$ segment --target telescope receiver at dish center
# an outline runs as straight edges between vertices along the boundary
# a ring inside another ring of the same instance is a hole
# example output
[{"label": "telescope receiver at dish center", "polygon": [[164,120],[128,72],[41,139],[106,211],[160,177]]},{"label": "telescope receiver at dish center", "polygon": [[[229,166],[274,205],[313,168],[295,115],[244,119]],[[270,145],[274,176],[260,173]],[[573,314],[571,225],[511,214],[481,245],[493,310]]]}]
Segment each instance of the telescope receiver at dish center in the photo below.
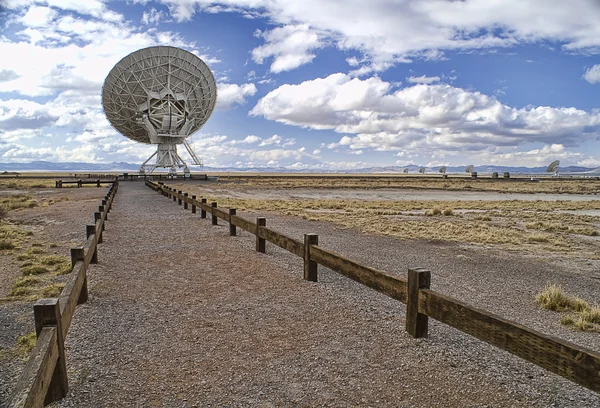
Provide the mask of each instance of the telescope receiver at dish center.
[{"label": "telescope receiver at dish center", "polygon": [[[177,151],[177,145],[182,143],[192,160],[192,164],[202,166],[202,163],[186,139],[206,123],[212,112],[216,103],[217,93],[216,82],[208,66],[194,54],[175,47],[160,46],[141,49],[130,54],[117,63],[108,75],[103,86],[102,101],[107,118],[118,131],[127,137],[138,142],[157,145],[157,150],[140,166],[140,173],[151,173],[157,168],[169,168],[169,173],[173,174],[182,167],[185,174],[189,174],[189,168]],[[155,163],[148,164],[155,157]]]}]

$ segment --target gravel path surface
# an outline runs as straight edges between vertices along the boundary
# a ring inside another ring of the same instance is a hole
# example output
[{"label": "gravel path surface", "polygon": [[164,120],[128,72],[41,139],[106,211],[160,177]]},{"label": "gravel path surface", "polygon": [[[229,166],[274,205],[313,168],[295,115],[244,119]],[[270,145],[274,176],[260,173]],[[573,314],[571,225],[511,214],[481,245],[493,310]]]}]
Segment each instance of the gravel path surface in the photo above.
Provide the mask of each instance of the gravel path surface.
[{"label": "gravel path surface", "polygon": [[[267,243],[267,255],[254,252],[254,236],[244,232],[238,237],[229,237],[225,222],[216,227],[141,184],[133,182],[120,185],[99,252],[100,264],[93,266],[89,272],[90,300],[78,308],[67,339],[67,363],[70,379],[69,396],[53,406],[68,407],[140,406],[151,407],[232,406],[388,406],[493,407],[516,406],[600,407],[599,395],[430,319],[430,339],[413,339],[404,332],[404,305],[320,267],[319,284],[302,281],[302,260]],[[432,288],[527,325],[599,350],[598,334],[571,332],[560,326],[558,315],[536,310],[531,297],[547,280],[556,280],[575,294],[589,298],[599,291],[599,282],[588,277],[581,281],[568,270],[546,263],[492,252],[475,251],[454,246],[368,236],[327,224],[268,215],[268,226],[297,238],[304,232],[320,233],[320,244],[371,265],[404,275],[407,267],[426,267],[432,270]]]}]

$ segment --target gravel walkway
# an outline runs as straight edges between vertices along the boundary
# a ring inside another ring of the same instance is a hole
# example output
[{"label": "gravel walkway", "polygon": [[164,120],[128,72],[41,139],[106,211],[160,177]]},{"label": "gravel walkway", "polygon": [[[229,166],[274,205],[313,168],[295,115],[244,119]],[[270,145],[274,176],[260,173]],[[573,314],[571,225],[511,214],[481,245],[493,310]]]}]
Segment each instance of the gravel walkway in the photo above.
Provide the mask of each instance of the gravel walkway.
[{"label": "gravel walkway", "polygon": [[[233,406],[388,406],[493,407],[516,406],[600,407],[600,396],[435,321],[430,321],[430,339],[413,339],[404,332],[404,305],[320,267],[320,283],[302,281],[302,260],[267,243],[267,255],[254,252],[254,236],[246,233],[230,238],[226,224],[215,227],[139,183],[126,181],[119,188],[99,252],[100,263],[90,268],[90,301],[78,308],[67,339],[67,363],[70,379],[70,395],[53,406],[68,407],[140,406],[150,407]],[[497,313],[599,350],[598,334],[577,334],[560,327],[556,314],[536,311],[530,296],[549,278],[558,278],[581,296],[598,293],[598,281],[578,283],[566,271],[536,262],[445,245],[403,241],[363,235],[328,224],[268,215],[268,225],[297,238],[304,232],[319,232],[321,245],[387,270],[404,274],[408,265],[432,269],[432,287]]]}]

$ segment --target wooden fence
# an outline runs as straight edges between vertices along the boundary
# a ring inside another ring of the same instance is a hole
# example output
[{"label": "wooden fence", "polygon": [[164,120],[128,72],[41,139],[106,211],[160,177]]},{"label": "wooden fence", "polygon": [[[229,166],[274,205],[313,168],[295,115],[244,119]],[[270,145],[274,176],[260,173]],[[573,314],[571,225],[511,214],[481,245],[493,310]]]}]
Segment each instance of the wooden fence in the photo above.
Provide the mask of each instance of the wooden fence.
[{"label": "wooden fence", "polygon": [[30,355],[24,370],[17,383],[9,404],[9,408],[24,407],[40,407],[63,398],[67,394],[68,385],[64,343],[77,305],[87,302],[88,292],[86,271],[89,265],[98,262],[98,244],[102,242],[102,234],[105,228],[105,223],[119,185],[116,181],[110,188],[94,216],[95,224],[86,225],[86,235],[87,239],[83,245],[70,249],[72,271],[59,297],[39,300],[34,304],[34,315],[37,343]]},{"label": "wooden fence", "polygon": [[57,180],[55,183],[55,187],[58,188],[63,188],[63,185],[75,184],[79,188],[83,187],[85,185],[95,185],[96,187],[100,187],[102,183],[103,184],[114,184],[115,182],[114,180],[108,181],[101,180],[99,179],[87,181],[84,181],[81,179],[78,180],[70,181]]},{"label": "wooden fence", "polygon": [[146,185],[187,209],[189,205],[193,214],[200,208],[200,218],[206,218],[209,213],[213,225],[217,225],[219,218],[229,223],[229,235],[236,236],[238,227],[256,236],[256,251],[264,253],[266,240],[304,259],[304,279],[317,282],[318,277],[317,268],[319,264],[399,301],[407,305],[406,320],[406,331],[414,337],[428,336],[428,316],[513,354],[596,392],[600,392],[600,353],[526,327],[430,289],[430,271],[423,269],[409,269],[407,279],[363,265],[318,245],[318,236],[314,234],[304,234],[304,243],[266,227],[266,218],[260,217],[253,222],[238,216],[235,209],[219,209],[216,202],[208,203],[204,197],[200,199],[160,183],[146,181]]}]

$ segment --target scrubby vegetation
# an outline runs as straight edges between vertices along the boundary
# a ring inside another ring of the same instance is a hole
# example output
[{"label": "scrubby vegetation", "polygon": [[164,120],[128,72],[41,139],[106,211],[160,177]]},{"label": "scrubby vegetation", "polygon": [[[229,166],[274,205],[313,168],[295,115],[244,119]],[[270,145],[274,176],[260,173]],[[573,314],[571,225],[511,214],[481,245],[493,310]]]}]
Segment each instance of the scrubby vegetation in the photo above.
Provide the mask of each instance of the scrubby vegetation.
[{"label": "scrubby vegetation", "polygon": [[593,237],[598,235],[596,224],[600,221],[600,217],[571,214],[562,211],[569,210],[600,209],[600,200],[584,201],[527,201],[517,200],[495,201],[462,201],[404,200],[400,201],[382,200],[316,199],[247,199],[218,196],[208,197],[209,201],[218,201],[220,206],[236,208],[240,211],[271,211],[306,219],[333,222],[349,228],[356,228],[363,232],[393,236],[402,239],[437,240],[477,245],[494,245],[515,251],[542,250],[553,253],[562,252],[578,253],[597,260],[600,256],[590,243],[581,242],[575,235],[584,235]]},{"label": "scrubby vegetation", "polygon": [[428,178],[410,175],[410,176],[391,175],[385,176],[341,176],[331,175],[327,177],[315,177],[315,175],[279,176],[268,176],[262,175],[255,177],[242,176],[220,177],[221,182],[251,187],[282,189],[312,188],[323,189],[342,189],[346,188],[375,189],[389,188],[412,189],[428,189],[458,191],[486,191],[509,192],[538,193],[596,193],[600,191],[600,181],[592,180],[563,180],[543,179],[539,182],[533,183],[526,180],[505,182],[501,180],[495,180],[482,178],[473,180],[469,178],[459,177],[441,178]]},{"label": "scrubby vegetation", "polygon": [[600,307],[592,305],[586,300],[568,295],[565,293],[560,285],[549,283],[536,297],[536,301],[540,307],[548,310],[567,313],[561,319],[561,324],[583,331],[600,331]]}]

